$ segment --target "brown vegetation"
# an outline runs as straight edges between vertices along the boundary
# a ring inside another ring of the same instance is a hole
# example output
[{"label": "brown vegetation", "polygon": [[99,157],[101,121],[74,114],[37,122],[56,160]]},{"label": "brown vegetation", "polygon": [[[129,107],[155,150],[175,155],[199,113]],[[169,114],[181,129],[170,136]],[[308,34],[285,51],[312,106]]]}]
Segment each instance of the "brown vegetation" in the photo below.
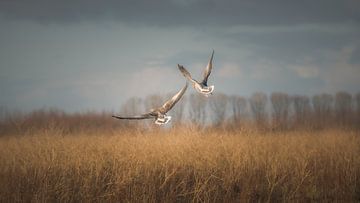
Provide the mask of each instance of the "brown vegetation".
[{"label": "brown vegetation", "polygon": [[22,201],[49,202],[57,201],[66,202],[84,202],[95,201],[130,202],[219,201],[224,202],[245,200],[258,201],[351,201],[360,200],[360,139],[359,134],[349,131],[296,132],[259,134],[254,132],[241,132],[233,133],[218,130],[200,131],[181,128],[168,129],[155,129],[146,132],[136,131],[116,131],[106,134],[77,134],[77,136],[63,136],[62,132],[55,130],[39,131],[31,136],[11,137],[7,136],[0,138],[0,202]]}]

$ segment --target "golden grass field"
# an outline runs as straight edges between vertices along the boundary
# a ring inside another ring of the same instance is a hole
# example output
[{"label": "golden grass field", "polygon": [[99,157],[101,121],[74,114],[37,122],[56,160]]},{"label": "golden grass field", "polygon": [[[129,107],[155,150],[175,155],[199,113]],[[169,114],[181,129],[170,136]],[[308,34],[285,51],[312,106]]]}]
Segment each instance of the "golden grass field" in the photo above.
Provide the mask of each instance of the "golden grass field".
[{"label": "golden grass field", "polygon": [[7,202],[125,202],[224,202],[257,201],[265,202],[280,201],[288,202],[293,201],[360,201],[360,134],[353,131],[329,130],[313,132],[307,131],[267,133],[251,132],[231,132],[215,130],[199,131],[189,128],[145,131],[115,131],[104,134],[79,133],[75,135],[64,135],[58,130],[44,130],[24,136],[4,136],[0,138],[0,202]]}]

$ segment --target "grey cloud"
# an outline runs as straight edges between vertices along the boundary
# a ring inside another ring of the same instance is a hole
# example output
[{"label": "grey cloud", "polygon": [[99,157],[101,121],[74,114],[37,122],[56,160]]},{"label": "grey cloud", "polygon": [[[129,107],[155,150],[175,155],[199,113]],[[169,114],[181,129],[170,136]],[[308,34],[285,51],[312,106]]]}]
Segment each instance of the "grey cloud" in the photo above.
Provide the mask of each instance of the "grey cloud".
[{"label": "grey cloud", "polygon": [[[259,56],[269,59],[286,63],[291,63],[309,56],[316,56],[317,63],[322,63],[324,56],[322,56],[322,52],[329,50],[338,50],[346,46],[360,43],[360,28],[352,28],[352,25],[344,26],[340,26],[336,25],[329,25],[325,30],[321,30],[322,25],[312,25],[313,29],[292,27],[291,26],[285,31],[281,28],[277,31],[273,30],[269,32],[264,29],[258,32],[257,30],[246,31],[246,28],[241,29],[237,32],[231,32],[229,33],[221,31],[213,35],[213,39],[220,38],[226,39],[228,47],[237,48],[241,48],[251,50],[254,54],[248,57],[253,57],[252,60],[258,60]],[[341,32],[336,30],[341,29]],[[268,29],[274,29],[269,27]]]},{"label": "grey cloud", "polygon": [[[214,68],[210,82],[216,85],[216,91],[232,94],[248,95],[256,91],[285,91],[290,93],[311,94],[326,90],[330,92],[340,89],[350,91],[358,91],[360,29],[359,22],[360,4],[350,0],[342,1],[298,1],[290,3],[286,1],[243,1],[161,0],[147,1],[143,0],[115,1],[40,1],[0,0],[0,90],[2,94],[0,106],[32,108],[39,108],[43,105],[55,106],[70,110],[118,108],[123,101],[132,96],[140,97],[152,93],[164,93],[172,91],[183,85],[184,79],[177,69],[175,64],[182,63],[196,76],[200,78],[212,49],[215,49]],[[154,82],[146,80],[159,70],[165,74]],[[341,50],[350,46],[351,50],[347,52],[341,64],[338,63]],[[311,69],[316,66],[317,72]],[[235,77],[225,77],[230,74]]]},{"label": "grey cloud", "polygon": [[179,0],[155,0],[151,1],[145,0],[118,1],[112,0],[106,1],[84,0],[65,0],[61,1],[51,0],[37,0],[33,1],[15,0],[6,0],[0,2],[0,12],[4,18],[12,19],[29,20],[45,23],[62,23],[66,22],[71,23],[81,21],[106,21],[111,20],[129,23],[166,26],[177,26],[181,25],[198,26],[207,26],[205,25],[217,26],[247,24],[256,25],[289,24],[315,23],[338,22],[354,22],[358,23],[360,20],[360,3],[354,0],[347,0],[343,1],[333,0],[326,0],[314,1],[310,0],[302,1],[298,1],[278,0],[274,1],[246,0],[242,1],[234,0],[219,1],[211,0],[189,0],[184,2]]},{"label": "grey cloud", "polygon": [[349,62],[349,63],[353,65],[356,64],[360,64],[360,46],[358,46],[358,48],[357,46],[350,57]]}]

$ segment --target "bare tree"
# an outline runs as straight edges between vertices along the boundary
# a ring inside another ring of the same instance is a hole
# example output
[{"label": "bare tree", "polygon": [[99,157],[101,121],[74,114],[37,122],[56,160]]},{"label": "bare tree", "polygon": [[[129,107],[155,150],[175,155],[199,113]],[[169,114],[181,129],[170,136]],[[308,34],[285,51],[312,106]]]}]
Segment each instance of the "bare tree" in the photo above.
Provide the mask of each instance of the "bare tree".
[{"label": "bare tree", "polygon": [[[138,115],[144,113],[143,102],[141,98],[135,97],[133,97],[129,99],[121,106],[121,110],[120,111],[122,115]],[[135,122],[126,120],[123,120],[121,123],[125,124],[124,125],[129,127],[130,126],[136,125]]]},{"label": "bare tree", "polygon": [[337,92],[335,98],[335,105],[336,117],[339,122],[340,125],[346,125],[350,124],[350,120],[352,111],[352,107],[351,102],[352,104],[352,98],[351,94],[341,91],[342,92]]},{"label": "bare tree", "polygon": [[312,99],[312,101],[314,112],[314,116],[315,120],[314,121],[318,126],[319,127],[325,127],[325,125],[329,125],[332,117],[333,103],[334,99],[332,95],[330,94],[321,94],[317,95],[314,95]]},{"label": "bare tree", "polygon": [[266,123],[266,115],[267,117],[266,110],[267,96],[266,94],[261,92],[256,92],[258,93],[254,93],[250,98],[250,103],[251,109],[253,113],[254,118],[258,127],[262,128],[265,127]]},{"label": "bare tree", "polygon": [[275,92],[271,94],[271,97],[270,97],[273,110],[273,123],[274,127],[279,127],[277,128],[283,129],[287,127],[288,120],[288,116],[290,101],[289,95],[285,93]]},{"label": "bare tree", "polygon": [[6,112],[5,114],[6,111],[6,108],[5,107],[0,105],[0,122],[4,120]]},{"label": "bare tree", "polygon": [[[360,92],[355,95],[356,105],[356,118],[355,122],[358,124],[360,123]],[[357,128],[360,128],[360,126],[358,125],[356,125]]]},{"label": "bare tree", "polygon": [[142,99],[137,97],[131,97],[133,98],[129,98],[121,107],[121,114],[128,115],[136,115],[140,113],[145,113],[143,112],[142,103]]},{"label": "bare tree", "polygon": [[146,111],[149,111],[150,109],[160,107],[163,103],[164,102],[164,98],[158,94],[151,94],[153,95],[148,95],[145,99],[144,104]]},{"label": "bare tree", "polygon": [[207,105],[206,99],[203,95],[197,94],[191,94],[189,97],[188,102],[189,100],[189,114],[191,122],[195,124],[199,124],[200,125],[205,123],[206,119],[206,103]]},{"label": "bare tree", "polygon": [[210,98],[210,106],[214,115],[213,119],[214,123],[216,126],[221,125],[224,121],[225,119],[228,100],[227,96],[226,95],[221,93],[217,93]]},{"label": "bare tree", "polygon": [[308,121],[308,120],[310,116],[311,109],[309,99],[309,97],[305,95],[296,95],[292,97],[295,114],[295,125],[303,127],[310,123]]},{"label": "bare tree", "polygon": [[233,119],[233,122],[238,125],[240,125],[242,121],[241,121],[245,115],[246,114],[247,102],[245,98],[240,96],[231,96],[229,99],[229,100],[231,107]]},{"label": "bare tree", "polygon": [[[172,123],[181,123],[183,118],[185,114],[185,112],[184,111],[187,100],[187,98],[185,94],[172,109],[169,113],[169,115],[171,115],[176,119],[172,120]],[[168,94],[166,98],[170,98],[175,94]]]}]

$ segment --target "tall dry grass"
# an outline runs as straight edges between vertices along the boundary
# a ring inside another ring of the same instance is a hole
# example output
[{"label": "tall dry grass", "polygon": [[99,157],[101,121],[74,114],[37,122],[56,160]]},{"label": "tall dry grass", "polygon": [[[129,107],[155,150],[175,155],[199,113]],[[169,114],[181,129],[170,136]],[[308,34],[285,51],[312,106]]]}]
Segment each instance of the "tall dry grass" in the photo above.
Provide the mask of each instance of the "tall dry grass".
[{"label": "tall dry grass", "polygon": [[6,202],[52,202],[56,201],[65,202],[179,202],[197,201],[204,202],[262,201],[360,201],[360,134],[350,131],[288,132],[269,134],[260,134],[259,132],[199,131],[188,128],[175,128],[166,130],[151,130],[151,132],[117,131],[105,134],[93,134],[79,133],[75,136],[66,136],[59,130],[44,130],[35,132],[30,136],[4,136],[0,138],[0,202]]}]

